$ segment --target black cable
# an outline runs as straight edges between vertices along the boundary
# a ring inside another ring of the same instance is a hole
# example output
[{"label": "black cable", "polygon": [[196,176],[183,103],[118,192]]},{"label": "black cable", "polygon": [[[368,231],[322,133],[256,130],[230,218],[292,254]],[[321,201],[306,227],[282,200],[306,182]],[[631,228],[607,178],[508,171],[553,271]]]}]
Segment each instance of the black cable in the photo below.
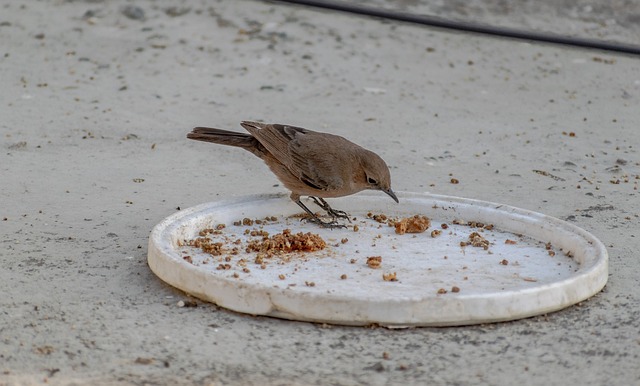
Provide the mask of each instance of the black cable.
[{"label": "black cable", "polygon": [[376,8],[365,6],[333,1],[313,0],[272,0],[272,1],[289,3],[339,11],[381,18],[448,29],[492,35],[517,39],[542,42],[618,52],[635,55],[640,55],[640,46],[574,37],[553,34],[533,31],[529,31],[458,21],[447,20],[431,16],[406,13],[393,10]]}]

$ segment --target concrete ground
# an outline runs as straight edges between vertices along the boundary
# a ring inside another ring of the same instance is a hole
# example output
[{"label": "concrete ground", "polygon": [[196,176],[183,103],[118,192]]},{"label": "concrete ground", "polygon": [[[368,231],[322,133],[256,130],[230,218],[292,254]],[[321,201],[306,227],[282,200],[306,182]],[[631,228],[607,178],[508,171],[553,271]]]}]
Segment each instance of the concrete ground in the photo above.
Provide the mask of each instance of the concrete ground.
[{"label": "concrete ground", "polygon": [[[0,5],[0,150],[0,385],[42,384],[79,385],[177,384],[302,385],[452,384],[457,385],[640,385],[639,196],[640,66],[636,57],[458,33],[259,1],[5,1]],[[264,165],[246,152],[189,141],[184,136],[196,124],[241,130],[239,121],[248,119],[293,124],[343,135],[379,153],[390,164],[395,191],[430,192],[505,203],[565,219],[593,233],[605,243],[610,255],[610,280],[603,292],[580,304],[552,314],[506,323],[454,328],[387,329],[328,326],[236,314],[198,300],[197,307],[177,307],[187,296],[160,281],[146,265],[146,245],[151,227],[180,208],[239,195],[284,191]],[[619,22],[606,25],[567,10],[547,20],[541,12],[505,12],[504,19],[526,20],[554,31],[556,17],[579,15],[569,21],[578,34],[638,42],[638,31]],[[456,7],[440,8],[443,16],[455,16]],[[485,15],[500,16],[476,2]],[[418,2],[400,1],[400,6],[412,8]]]}]

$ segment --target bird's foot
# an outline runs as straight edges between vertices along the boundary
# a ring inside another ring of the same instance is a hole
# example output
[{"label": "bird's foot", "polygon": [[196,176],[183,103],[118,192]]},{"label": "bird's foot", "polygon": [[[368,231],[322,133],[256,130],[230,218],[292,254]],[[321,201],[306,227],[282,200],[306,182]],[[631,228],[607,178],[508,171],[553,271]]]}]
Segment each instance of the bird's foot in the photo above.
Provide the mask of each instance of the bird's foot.
[{"label": "bird's foot", "polygon": [[332,229],[341,228],[346,228],[346,225],[343,224],[339,222],[334,218],[330,221],[324,221],[318,217],[316,215],[315,217],[311,217],[307,218],[307,221],[318,225],[324,228]]},{"label": "bird's foot", "polygon": [[351,221],[349,214],[344,211],[340,210],[337,210],[330,208],[327,212],[331,217],[336,218],[340,218],[347,219],[350,223]]},{"label": "bird's foot", "polygon": [[344,211],[331,208],[329,204],[325,200],[321,198],[317,198],[313,196],[310,196],[316,204],[328,213],[332,217],[334,222],[338,218],[342,218],[347,219],[351,224],[351,220],[349,214]]},{"label": "bird's foot", "polygon": [[[314,213],[310,210],[298,199],[293,200],[307,213],[309,217],[307,219],[308,221],[316,224],[324,228],[328,228],[332,229],[337,228],[346,228],[346,225],[342,224],[337,221],[337,218],[341,216],[332,215],[332,221],[324,221],[321,219]],[[324,209],[328,212],[328,210],[314,197],[312,197],[315,202]],[[332,210],[324,200],[321,197],[320,199],[330,210]],[[345,215],[347,214],[341,211],[336,211],[336,213],[341,212]]]}]

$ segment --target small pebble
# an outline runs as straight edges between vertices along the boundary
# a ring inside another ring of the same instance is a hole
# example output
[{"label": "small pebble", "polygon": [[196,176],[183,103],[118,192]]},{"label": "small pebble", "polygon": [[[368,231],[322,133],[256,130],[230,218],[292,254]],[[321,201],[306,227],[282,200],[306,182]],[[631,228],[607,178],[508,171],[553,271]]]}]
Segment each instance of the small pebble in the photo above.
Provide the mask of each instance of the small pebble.
[{"label": "small pebble", "polygon": [[126,5],[128,6],[123,7],[121,13],[128,18],[134,20],[143,20],[145,17],[145,13],[143,9],[137,6],[130,5]]}]

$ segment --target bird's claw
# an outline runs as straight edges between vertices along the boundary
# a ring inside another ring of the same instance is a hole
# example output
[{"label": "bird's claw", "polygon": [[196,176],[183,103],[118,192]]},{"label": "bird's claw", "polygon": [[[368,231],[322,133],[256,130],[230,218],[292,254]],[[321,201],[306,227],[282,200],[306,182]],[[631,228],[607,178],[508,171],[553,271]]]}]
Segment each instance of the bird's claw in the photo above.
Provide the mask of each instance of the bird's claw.
[{"label": "bird's claw", "polygon": [[351,220],[348,213],[344,211],[340,210],[336,210],[331,207],[325,200],[321,198],[317,198],[313,196],[310,196],[315,203],[317,205],[324,210],[333,218],[334,223],[336,218],[342,218],[347,219],[351,224]]},{"label": "bird's claw", "polygon": [[351,224],[351,220],[349,214],[344,211],[340,210],[335,210],[331,208],[327,211],[329,215],[331,215],[334,219],[336,218],[340,218],[347,219]]},{"label": "bird's claw", "polygon": [[334,229],[337,228],[346,228],[346,225],[340,223],[334,218],[333,220],[329,221],[324,221],[318,217],[311,217],[307,219],[308,221],[316,224],[324,228]]}]

